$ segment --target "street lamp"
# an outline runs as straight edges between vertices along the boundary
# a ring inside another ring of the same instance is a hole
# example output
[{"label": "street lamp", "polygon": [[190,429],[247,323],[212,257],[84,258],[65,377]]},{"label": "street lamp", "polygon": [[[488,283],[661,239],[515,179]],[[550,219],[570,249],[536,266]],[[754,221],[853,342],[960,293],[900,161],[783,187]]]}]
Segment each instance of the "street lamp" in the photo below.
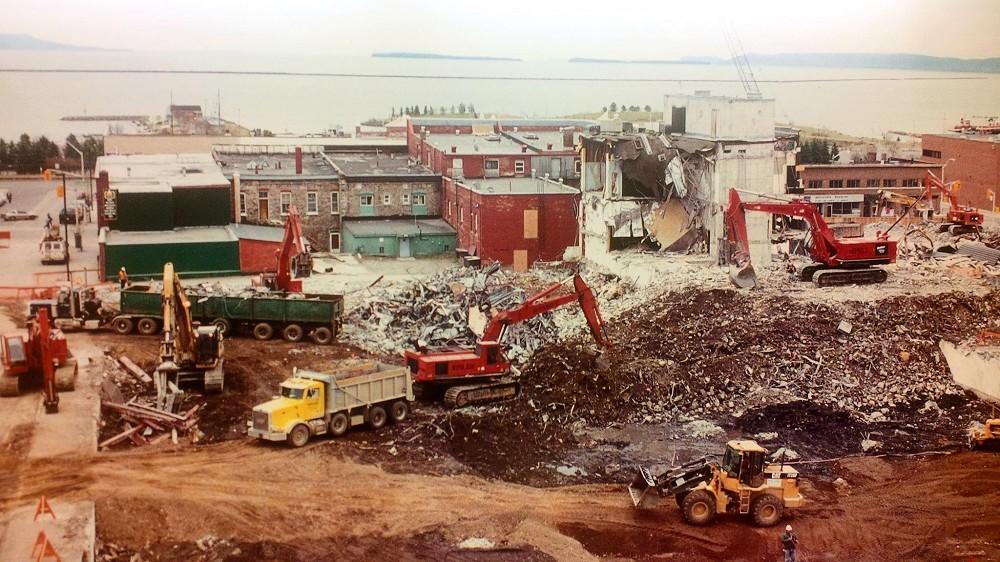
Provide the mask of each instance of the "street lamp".
[{"label": "street lamp", "polygon": [[[83,151],[78,147],[67,141],[66,145],[74,149],[80,155],[81,167],[80,177],[82,180],[85,176],[85,160]],[[90,211],[90,206],[93,205],[93,197],[92,186],[88,184],[87,194],[92,202],[87,206],[87,213],[88,221],[92,221]]]}]

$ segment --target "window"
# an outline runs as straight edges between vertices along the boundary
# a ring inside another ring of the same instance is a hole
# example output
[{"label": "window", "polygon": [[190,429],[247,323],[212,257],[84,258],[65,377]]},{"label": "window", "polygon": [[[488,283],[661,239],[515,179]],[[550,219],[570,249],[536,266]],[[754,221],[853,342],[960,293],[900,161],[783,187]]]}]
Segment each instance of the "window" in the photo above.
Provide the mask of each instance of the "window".
[{"label": "window", "polygon": [[474,213],[476,214],[473,214],[473,230],[478,230],[479,227],[478,222],[478,213]]},{"label": "window", "polygon": [[306,207],[306,215],[317,215],[319,211],[318,210],[318,192],[307,192]]},{"label": "window", "polygon": [[246,193],[239,193],[239,206],[240,216],[247,216],[246,199]]},{"label": "window", "polygon": [[846,186],[849,188],[859,188],[860,186],[860,180],[856,179],[852,180],[847,180]]},{"label": "window", "polygon": [[902,187],[919,187],[919,181],[918,179],[914,179],[910,178],[912,179],[904,179],[902,183]]},{"label": "window", "polygon": [[413,193],[413,205],[418,206],[426,206],[426,194],[422,193]]},{"label": "window", "polygon": [[339,192],[330,192],[330,200],[331,214],[339,214]]},{"label": "window", "polygon": [[872,188],[875,187],[879,187],[880,183],[878,179],[873,179],[871,178],[866,180],[866,187]]},{"label": "window", "polygon": [[487,159],[485,162],[485,170],[499,171],[499,159]]},{"label": "window", "polygon": [[861,212],[861,202],[832,202],[834,203],[829,203],[830,215],[851,215],[860,216]]},{"label": "window", "polygon": [[367,193],[360,195],[360,207],[372,207],[374,204],[374,198],[373,194]]},{"label": "window", "polygon": [[808,180],[807,184],[807,188],[821,188],[822,186],[822,180]]},{"label": "window", "polygon": [[942,155],[941,151],[931,150],[927,149],[922,149],[922,156],[938,159],[942,159]]},{"label": "window", "polygon": [[843,188],[843,180],[841,179],[838,179],[834,180],[830,180],[829,183],[829,187],[832,188]]},{"label": "window", "polygon": [[405,193],[401,195],[401,204],[404,205],[409,205],[410,203],[410,194],[406,193]]},{"label": "window", "polygon": [[289,208],[291,204],[291,192],[280,192],[279,196],[280,210],[280,215],[287,215],[289,212]]},{"label": "window", "polygon": [[391,203],[391,195],[389,194],[383,194],[382,197],[382,204],[385,205],[390,205]]},{"label": "window", "polygon": [[575,174],[580,175],[582,172],[582,163],[581,159],[578,158],[574,160],[574,170]]},{"label": "window", "polygon": [[884,179],[882,183],[882,187],[896,187],[897,185],[897,180],[893,179]]},{"label": "window", "polygon": [[514,164],[514,170],[515,174],[524,174],[525,170],[525,162],[522,160],[516,160]]},{"label": "window", "polygon": [[464,224],[464,208],[460,206],[459,209],[459,222],[460,224]]}]

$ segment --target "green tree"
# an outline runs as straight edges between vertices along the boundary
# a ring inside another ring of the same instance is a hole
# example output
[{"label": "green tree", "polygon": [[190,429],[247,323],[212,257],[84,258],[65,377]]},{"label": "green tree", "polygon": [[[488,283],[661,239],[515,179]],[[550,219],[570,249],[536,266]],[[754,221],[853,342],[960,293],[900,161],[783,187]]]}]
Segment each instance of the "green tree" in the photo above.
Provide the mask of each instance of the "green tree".
[{"label": "green tree", "polygon": [[421,115],[420,109],[419,105],[414,105],[413,112],[414,110],[414,115],[419,116]]},{"label": "green tree", "polygon": [[610,112],[613,113],[617,112],[617,108],[618,108],[617,104],[615,102],[611,102],[609,109]]},{"label": "green tree", "polygon": [[450,109],[450,113],[452,114],[456,114],[456,108],[453,104]]},{"label": "green tree", "polygon": [[431,106],[425,109],[425,114],[429,115],[433,115],[435,114],[435,110],[433,106]]},{"label": "green tree", "polygon": [[603,106],[602,109],[602,113],[608,111],[608,106]]},{"label": "green tree", "polygon": [[468,109],[469,113],[470,113],[474,115],[477,113],[473,104],[469,104]]},{"label": "green tree", "polygon": [[464,103],[465,102],[460,102],[459,106],[458,107],[458,113],[464,115],[466,112],[466,107]]},{"label": "green tree", "polygon": [[426,104],[423,108],[423,115],[429,115],[430,113],[429,109],[427,105]]},{"label": "green tree", "polygon": [[646,112],[651,112],[652,110],[651,106],[648,104],[644,106],[643,110]]},{"label": "green tree", "polygon": [[396,116],[396,110],[394,106],[392,109],[391,117],[393,120]]},{"label": "green tree", "polygon": [[443,114],[442,115],[446,113],[446,109],[445,106],[440,106],[439,110],[439,114]]}]

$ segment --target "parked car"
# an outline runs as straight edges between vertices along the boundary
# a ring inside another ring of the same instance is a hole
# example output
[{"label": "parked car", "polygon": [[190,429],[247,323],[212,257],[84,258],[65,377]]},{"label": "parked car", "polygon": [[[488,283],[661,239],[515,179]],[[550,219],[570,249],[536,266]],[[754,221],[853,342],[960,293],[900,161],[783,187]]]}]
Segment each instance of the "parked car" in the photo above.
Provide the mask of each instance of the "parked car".
[{"label": "parked car", "polygon": [[0,215],[0,217],[5,221],[32,220],[36,219],[37,215],[15,209],[13,209]]},{"label": "parked car", "polygon": [[77,222],[77,216],[75,208],[69,208],[65,209],[61,209],[59,212],[59,224],[70,224],[75,225]]}]

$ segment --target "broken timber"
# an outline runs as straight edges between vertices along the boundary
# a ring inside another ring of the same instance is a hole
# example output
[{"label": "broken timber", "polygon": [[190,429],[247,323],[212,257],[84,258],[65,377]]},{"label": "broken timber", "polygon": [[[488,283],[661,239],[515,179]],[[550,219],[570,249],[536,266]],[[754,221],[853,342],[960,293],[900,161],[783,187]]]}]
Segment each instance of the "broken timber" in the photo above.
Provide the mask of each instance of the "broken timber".
[{"label": "broken timber", "polygon": [[118,358],[118,359],[122,366],[142,382],[146,384],[152,383],[152,378],[141,368],[125,355]]}]

